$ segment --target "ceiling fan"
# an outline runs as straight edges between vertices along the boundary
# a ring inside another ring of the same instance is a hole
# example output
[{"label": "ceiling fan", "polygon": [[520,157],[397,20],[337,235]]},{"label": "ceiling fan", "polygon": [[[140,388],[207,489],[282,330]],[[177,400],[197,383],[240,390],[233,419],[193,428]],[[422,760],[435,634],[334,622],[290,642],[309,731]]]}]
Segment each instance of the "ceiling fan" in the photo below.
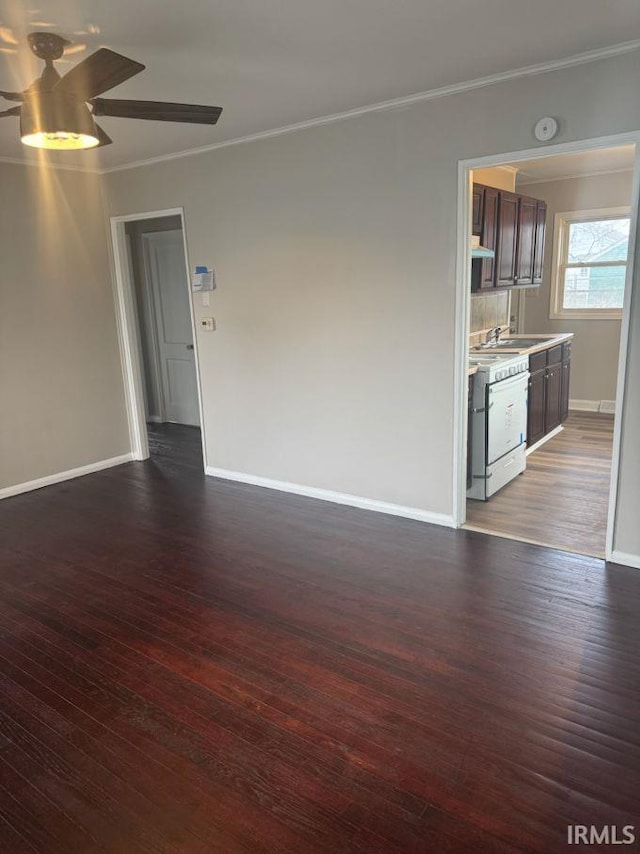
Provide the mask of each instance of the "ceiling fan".
[{"label": "ceiling fan", "polygon": [[94,118],[100,116],[215,125],[223,109],[218,107],[148,101],[104,99],[98,96],[143,71],[146,66],[106,48],[100,48],[61,77],[53,66],[53,62],[62,56],[69,42],[57,34],[45,32],[35,32],[26,37],[32,52],[46,63],[41,76],[22,92],[0,91],[0,96],[7,100],[21,103],[0,113],[0,117],[19,116],[21,141],[28,146],[56,150],[76,150],[108,145],[113,141],[96,123]]}]

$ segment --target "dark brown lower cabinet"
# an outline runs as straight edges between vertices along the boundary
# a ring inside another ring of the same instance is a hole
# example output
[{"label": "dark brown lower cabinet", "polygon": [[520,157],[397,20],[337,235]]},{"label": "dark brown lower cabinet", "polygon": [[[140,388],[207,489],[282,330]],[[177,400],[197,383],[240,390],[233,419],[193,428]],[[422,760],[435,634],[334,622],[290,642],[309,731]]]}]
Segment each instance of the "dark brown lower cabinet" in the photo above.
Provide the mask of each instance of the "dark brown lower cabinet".
[{"label": "dark brown lower cabinet", "polygon": [[567,419],[569,412],[570,388],[571,362],[571,350],[572,342],[569,341],[562,344],[562,359],[561,402],[561,423]]},{"label": "dark brown lower cabinet", "polygon": [[559,426],[561,422],[561,402],[562,380],[562,365],[559,363],[547,367],[546,372],[545,427],[545,434]]},{"label": "dark brown lower cabinet", "polygon": [[529,447],[542,438],[545,434],[545,387],[546,383],[545,378],[546,368],[535,372],[530,375],[528,386],[528,426],[527,443]]},{"label": "dark brown lower cabinet", "polygon": [[563,422],[567,419],[569,412],[569,397],[570,375],[571,369],[570,364],[570,360],[562,363],[562,377],[561,384],[562,388],[561,393],[561,407],[560,414],[561,422]]},{"label": "dark brown lower cabinet", "polygon": [[528,419],[527,444],[529,448],[567,419],[569,408],[570,365],[570,344],[560,348],[559,346],[531,355],[529,359],[530,377],[528,387]]}]

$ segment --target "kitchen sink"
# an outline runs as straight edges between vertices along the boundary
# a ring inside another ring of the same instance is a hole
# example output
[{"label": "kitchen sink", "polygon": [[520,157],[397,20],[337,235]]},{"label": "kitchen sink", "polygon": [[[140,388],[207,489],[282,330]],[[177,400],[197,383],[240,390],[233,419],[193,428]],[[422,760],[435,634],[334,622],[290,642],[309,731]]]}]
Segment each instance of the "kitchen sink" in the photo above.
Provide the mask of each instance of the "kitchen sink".
[{"label": "kitchen sink", "polygon": [[550,341],[554,336],[547,337],[527,338],[510,338],[502,339],[496,342],[492,341],[485,344],[477,345],[471,348],[472,351],[478,351],[504,349],[526,349]]}]

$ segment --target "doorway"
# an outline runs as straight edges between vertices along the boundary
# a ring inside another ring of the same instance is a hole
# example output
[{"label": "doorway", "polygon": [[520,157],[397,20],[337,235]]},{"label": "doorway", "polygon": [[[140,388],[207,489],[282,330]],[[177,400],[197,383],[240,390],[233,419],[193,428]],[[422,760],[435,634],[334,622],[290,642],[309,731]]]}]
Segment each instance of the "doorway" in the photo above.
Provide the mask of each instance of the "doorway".
[{"label": "doorway", "polygon": [[204,443],[201,430],[202,412],[197,345],[192,308],[184,219],[181,210],[112,218],[112,233],[116,274],[115,278],[121,349],[126,383],[129,423],[133,451],[136,459],[145,459],[151,455],[181,454],[183,444],[193,448],[195,441],[202,449],[200,464],[204,468]]},{"label": "doorway", "polygon": [[[611,560],[622,414],[638,199],[637,135],[615,137],[460,163],[459,276],[458,377],[466,405],[460,406],[456,513],[457,526]],[[469,241],[473,232],[483,248],[495,253],[470,262]],[[482,220],[485,193],[488,220]]]}]

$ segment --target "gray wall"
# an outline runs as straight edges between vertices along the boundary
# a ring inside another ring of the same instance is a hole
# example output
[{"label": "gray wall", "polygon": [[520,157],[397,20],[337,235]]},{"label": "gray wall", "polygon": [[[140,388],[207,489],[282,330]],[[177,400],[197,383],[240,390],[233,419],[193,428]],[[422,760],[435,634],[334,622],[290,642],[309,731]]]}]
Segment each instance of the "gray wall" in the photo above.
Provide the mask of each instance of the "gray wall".
[{"label": "gray wall", "polygon": [[128,453],[130,444],[124,407],[122,375],[117,339],[103,202],[97,176],[0,163],[1,208],[0,214],[0,489]]},{"label": "gray wall", "polygon": [[623,172],[606,175],[592,176],[518,186],[518,191],[546,201],[548,205],[547,220],[547,239],[545,249],[543,283],[538,291],[527,291],[525,314],[525,330],[529,332],[574,332],[575,336],[572,349],[571,398],[590,401],[615,400],[619,352],[621,322],[614,320],[553,320],[549,319],[553,256],[554,217],[555,213],[630,205],[633,172]]},{"label": "gray wall", "polygon": [[[217,268],[218,286],[208,310],[195,301],[196,318],[214,313],[219,327],[215,333],[198,332],[209,465],[387,501],[448,515],[452,510],[457,160],[533,147],[532,127],[541,115],[559,116],[561,129],[557,142],[640,129],[640,52],[608,60],[505,83],[406,108],[384,112],[106,176],[112,215],[184,206],[191,265],[210,263]],[[640,430],[640,377],[630,387],[625,423],[622,499],[627,502],[616,537],[618,548],[640,556],[640,526],[629,522],[629,506],[639,506],[640,472],[636,438]]]}]

